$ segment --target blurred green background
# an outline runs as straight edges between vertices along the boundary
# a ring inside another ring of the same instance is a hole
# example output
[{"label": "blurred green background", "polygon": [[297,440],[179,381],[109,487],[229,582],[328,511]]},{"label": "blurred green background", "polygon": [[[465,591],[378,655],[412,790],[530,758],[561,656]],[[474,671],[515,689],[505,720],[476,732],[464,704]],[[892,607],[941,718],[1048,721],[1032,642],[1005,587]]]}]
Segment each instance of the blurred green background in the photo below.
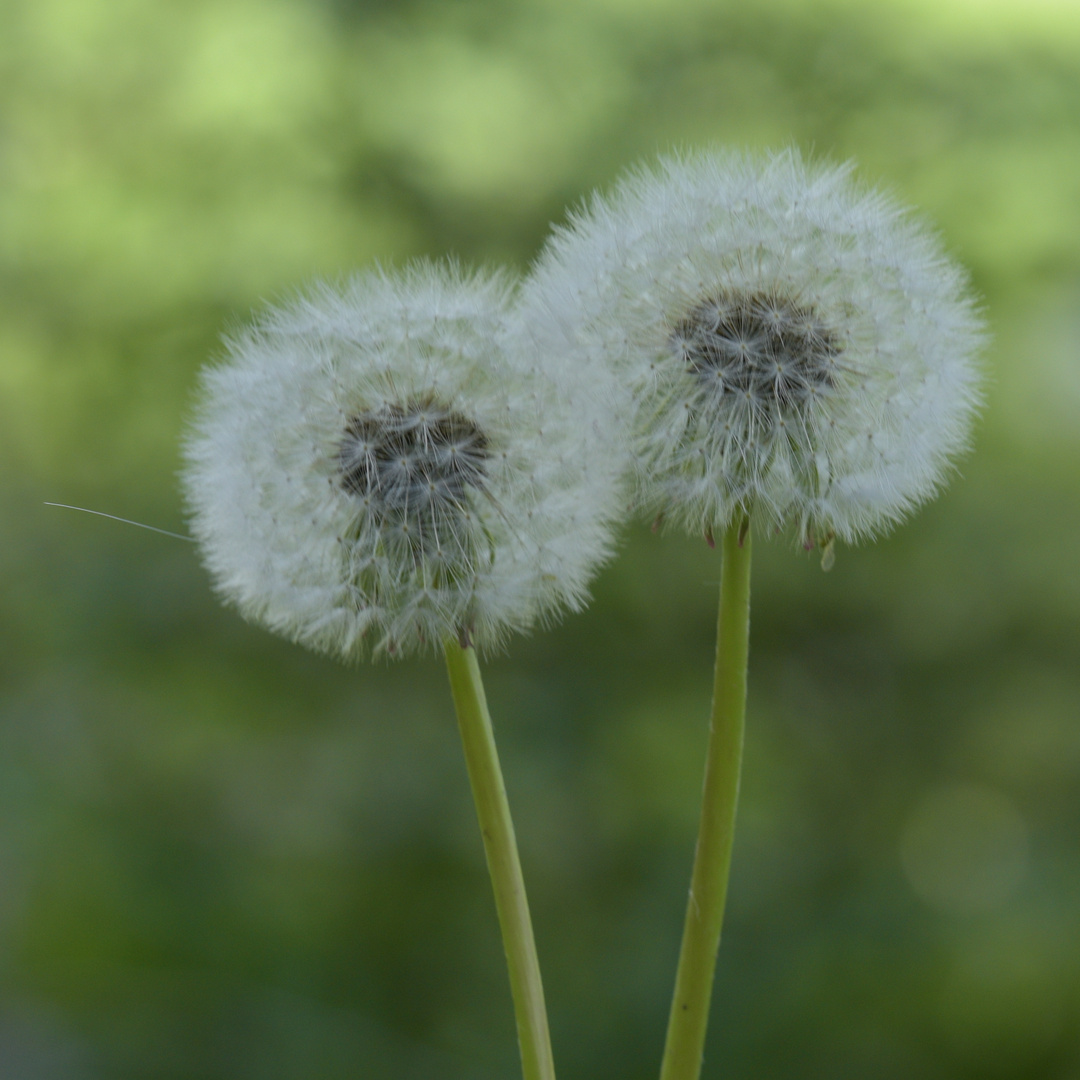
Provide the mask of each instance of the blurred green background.
[{"label": "blurred green background", "polygon": [[[513,1020],[495,918],[444,674],[437,659],[348,669],[275,639],[217,604],[191,545],[41,504],[55,499],[183,530],[174,473],[197,370],[254,307],[320,277],[423,255],[526,266],[566,207],[657,150],[703,145],[796,146],[825,159],[857,159],[861,176],[919,207],[973,274],[992,328],[987,405],[973,448],[946,494],[884,541],[840,553],[831,575],[785,541],[756,546],[747,757],[732,886],[704,1076],[713,1080],[1078,1080],[1080,1063],[1080,8],[1068,0],[717,3],[695,0],[6,0],[0,13],[0,1069],[3,1080],[338,1080],[502,1080],[518,1075]],[[488,663],[487,678],[528,880],[562,1080],[645,1080],[658,1068],[691,857],[708,702],[719,552],[637,525],[597,583],[591,609]]]}]

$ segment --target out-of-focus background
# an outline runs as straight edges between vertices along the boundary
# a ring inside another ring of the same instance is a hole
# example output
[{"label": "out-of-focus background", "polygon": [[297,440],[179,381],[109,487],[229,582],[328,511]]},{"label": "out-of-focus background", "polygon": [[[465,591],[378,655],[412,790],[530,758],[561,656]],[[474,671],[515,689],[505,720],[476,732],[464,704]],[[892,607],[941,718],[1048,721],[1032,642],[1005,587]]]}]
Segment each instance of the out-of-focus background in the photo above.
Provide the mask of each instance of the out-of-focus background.
[{"label": "out-of-focus background", "polygon": [[[684,0],[7,0],[0,9],[0,1070],[5,1080],[506,1080],[519,1072],[503,958],[445,678],[438,659],[348,669],[275,639],[217,604],[192,545],[41,504],[60,500],[183,531],[177,450],[198,369],[253,308],[319,278],[423,255],[527,267],[553,219],[636,161],[676,147],[795,145],[823,159],[857,159],[861,176],[920,208],[971,272],[992,328],[987,404],[972,450],[945,495],[883,541],[840,553],[832,574],[784,540],[755,549],[748,745],[732,887],[704,1077],[736,1080],[1077,1080],[1080,1069],[1080,12],[1070,0],[911,0],[743,3]],[[486,669],[523,854],[562,1080],[644,1080],[657,1074],[691,857],[708,704],[719,555],[700,541],[629,528],[586,613],[521,641]]]}]

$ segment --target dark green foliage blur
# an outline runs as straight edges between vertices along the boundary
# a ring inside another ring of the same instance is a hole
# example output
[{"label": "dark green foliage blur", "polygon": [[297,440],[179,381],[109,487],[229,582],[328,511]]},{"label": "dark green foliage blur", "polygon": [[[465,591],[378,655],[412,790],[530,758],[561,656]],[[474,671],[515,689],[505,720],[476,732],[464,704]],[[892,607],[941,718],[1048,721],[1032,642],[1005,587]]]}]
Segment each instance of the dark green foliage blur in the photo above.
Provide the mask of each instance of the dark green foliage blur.
[{"label": "dark green foliage blur", "polygon": [[[319,278],[422,255],[525,266],[566,207],[657,150],[713,144],[784,146],[859,163],[860,175],[919,207],[971,271],[992,327],[987,404],[973,447],[944,496],[883,541],[839,553],[831,574],[784,539],[756,545],[747,754],[732,883],[704,1077],[713,1080],[1078,1080],[1080,1063],[1080,10],[1051,0],[713,3],[708,0],[7,0],[0,8],[0,1076],[5,1080],[506,1080],[518,1074],[512,1014],[495,917],[444,674],[438,659],[349,669],[273,638],[217,604],[192,545],[42,504],[70,502],[183,531],[175,474],[197,370],[253,308]],[[634,524],[584,614],[514,644],[484,667],[531,897],[561,1080],[645,1080],[657,1074],[692,852],[710,682],[719,552]]]}]

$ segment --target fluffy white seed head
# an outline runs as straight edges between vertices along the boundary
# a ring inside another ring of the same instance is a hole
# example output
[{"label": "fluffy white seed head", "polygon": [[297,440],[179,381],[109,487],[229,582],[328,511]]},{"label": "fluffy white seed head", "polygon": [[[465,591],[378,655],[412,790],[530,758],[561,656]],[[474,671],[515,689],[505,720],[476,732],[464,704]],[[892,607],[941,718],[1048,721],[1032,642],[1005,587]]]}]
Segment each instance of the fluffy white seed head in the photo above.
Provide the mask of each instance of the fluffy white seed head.
[{"label": "fluffy white seed head", "polygon": [[637,502],[647,511],[695,531],[720,529],[746,511],[758,522],[793,525],[805,544],[851,539],[883,529],[935,492],[953,455],[964,447],[978,400],[975,355],[984,335],[962,271],[944,255],[938,241],[888,198],[854,184],[849,168],[806,164],[791,150],[765,156],[714,152],[667,160],[624,179],[609,197],[598,196],[564,228],[556,230],[522,292],[522,318],[543,339],[545,352],[608,358],[628,393],[635,441]]},{"label": "fluffy white seed head", "polygon": [[509,287],[504,278],[422,264],[397,277],[376,270],[353,279],[342,291],[324,286],[286,307],[266,311],[255,324],[227,341],[228,359],[203,374],[202,397],[186,447],[185,493],[192,512],[191,525],[217,587],[245,616],[310,647],[346,658],[367,654],[405,655],[453,636],[489,649],[510,632],[582,603],[589,578],[610,549],[610,522],[618,507],[619,457],[607,440],[617,439],[603,371],[541,362],[507,326]]}]

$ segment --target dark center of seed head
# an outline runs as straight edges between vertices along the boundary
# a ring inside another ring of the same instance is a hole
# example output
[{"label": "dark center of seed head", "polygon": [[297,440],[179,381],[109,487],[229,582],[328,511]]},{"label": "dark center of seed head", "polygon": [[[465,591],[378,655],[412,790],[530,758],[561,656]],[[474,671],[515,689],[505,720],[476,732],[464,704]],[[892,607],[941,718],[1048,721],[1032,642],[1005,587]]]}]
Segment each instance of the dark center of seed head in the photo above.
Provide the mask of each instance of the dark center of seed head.
[{"label": "dark center of seed head", "polygon": [[341,484],[347,492],[370,499],[376,511],[386,517],[412,520],[422,527],[423,521],[463,513],[466,490],[483,488],[489,441],[479,427],[467,417],[430,400],[418,399],[356,414],[348,420],[338,454]]},{"label": "dark center of seed head", "polygon": [[695,306],[674,326],[671,339],[692,372],[720,397],[728,392],[753,399],[762,407],[787,411],[804,405],[820,392],[835,385],[837,359],[841,350],[835,333],[811,309],[773,292],[723,293]]}]

